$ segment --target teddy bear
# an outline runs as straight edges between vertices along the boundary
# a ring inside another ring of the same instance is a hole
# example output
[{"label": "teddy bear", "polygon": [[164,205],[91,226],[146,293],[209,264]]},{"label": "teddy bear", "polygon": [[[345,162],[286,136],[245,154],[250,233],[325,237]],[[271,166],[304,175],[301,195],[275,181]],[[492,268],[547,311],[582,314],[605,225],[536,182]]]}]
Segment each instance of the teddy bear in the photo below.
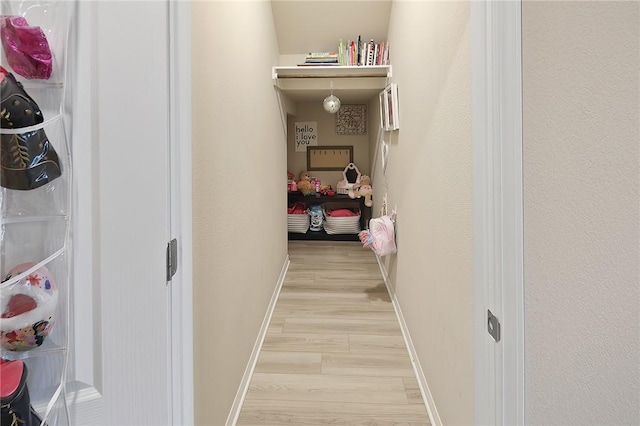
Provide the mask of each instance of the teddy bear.
[{"label": "teddy bear", "polygon": [[304,196],[311,195],[315,192],[315,187],[312,183],[309,176],[308,172],[304,171],[300,173],[300,179],[297,184],[297,188]]},{"label": "teddy bear", "polygon": [[355,187],[349,190],[348,193],[349,197],[353,199],[356,198],[365,197],[365,206],[372,207],[372,190],[371,181],[370,177],[366,175],[362,175],[361,177],[359,186]]}]

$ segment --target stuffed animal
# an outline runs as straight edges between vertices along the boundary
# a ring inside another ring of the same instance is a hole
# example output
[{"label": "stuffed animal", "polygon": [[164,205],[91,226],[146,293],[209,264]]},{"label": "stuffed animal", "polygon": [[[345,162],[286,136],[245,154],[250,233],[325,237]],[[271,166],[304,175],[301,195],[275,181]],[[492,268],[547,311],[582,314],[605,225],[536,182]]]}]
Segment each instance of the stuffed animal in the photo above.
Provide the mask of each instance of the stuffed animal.
[{"label": "stuffed animal", "polygon": [[320,192],[323,195],[332,197],[333,196],[336,194],[331,185],[322,185]]},{"label": "stuffed animal", "polygon": [[311,195],[315,192],[315,186],[311,183],[309,174],[305,171],[300,173],[300,179],[297,184],[297,188],[304,196]]},{"label": "stuffed animal", "polygon": [[355,187],[349,190],[348,194],[350,198],[354,199],[355,198],[365,197],[365,206],[370,207],[372,206],[372,189],[370,177],[366,175],[362,175],[361,177],[359,186]]}]

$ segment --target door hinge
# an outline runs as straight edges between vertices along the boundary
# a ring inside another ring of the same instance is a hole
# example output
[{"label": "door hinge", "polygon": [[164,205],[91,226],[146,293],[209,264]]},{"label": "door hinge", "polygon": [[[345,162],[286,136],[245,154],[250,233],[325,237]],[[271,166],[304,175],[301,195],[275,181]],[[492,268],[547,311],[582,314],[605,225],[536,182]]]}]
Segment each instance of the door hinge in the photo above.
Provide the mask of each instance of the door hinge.
[{"label": "door hinge", "polygon": [[496,342],[499,342],[501,337],[501,329],[500,331],[501,326],[499,321],[497,317],[493,315],[489,309],[487,312],[488,315],[487,320],[487,328],[488,332]]},{"label": "door hinge", "polygon": [[166,271],[166,280],[170,282],[177,271],[178,263],[178,248],[177,239],[174,238],[168,243],[167,248]]}]

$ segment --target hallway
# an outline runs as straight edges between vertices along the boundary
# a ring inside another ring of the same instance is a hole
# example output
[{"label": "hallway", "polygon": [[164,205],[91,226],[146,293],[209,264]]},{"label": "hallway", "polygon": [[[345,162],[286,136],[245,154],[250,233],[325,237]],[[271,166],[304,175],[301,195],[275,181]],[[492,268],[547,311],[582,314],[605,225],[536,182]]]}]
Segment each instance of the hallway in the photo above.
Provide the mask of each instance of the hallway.
[{"label": "hallway", "polygon": [[374,255],[370,250],[363,249],[360,243],[289,241],[290,264],[237,424],[392,424],[399,423],[429,425],[429,420],[395,313]]}]

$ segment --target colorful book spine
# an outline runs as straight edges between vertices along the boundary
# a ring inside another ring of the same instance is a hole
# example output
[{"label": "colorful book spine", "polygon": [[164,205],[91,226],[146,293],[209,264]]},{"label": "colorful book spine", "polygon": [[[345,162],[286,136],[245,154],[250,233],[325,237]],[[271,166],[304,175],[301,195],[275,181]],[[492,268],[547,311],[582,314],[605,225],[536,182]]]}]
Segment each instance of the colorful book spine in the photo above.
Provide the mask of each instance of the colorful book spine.
[{"label": "colorful book spine", "polygon": [[349,40],[345,43],[343,39],[339,40],[337,52],[324,52],[316,53],[307,57],[308,62],[331,62],[339,65],[348,66],[366,66],[389,65],[389,43],[385,42],[375,43],[374,39],[370,39],[369,42],[364,42],[360,35],[354,40]]},{"label": "colorful book spine", "polygon": [[375,55],[376,45],[374,41],[374,39],[370,39],[369,43],[367,44],[366,57],[366,65],[371,66],[371,65],[375,65]]}]

